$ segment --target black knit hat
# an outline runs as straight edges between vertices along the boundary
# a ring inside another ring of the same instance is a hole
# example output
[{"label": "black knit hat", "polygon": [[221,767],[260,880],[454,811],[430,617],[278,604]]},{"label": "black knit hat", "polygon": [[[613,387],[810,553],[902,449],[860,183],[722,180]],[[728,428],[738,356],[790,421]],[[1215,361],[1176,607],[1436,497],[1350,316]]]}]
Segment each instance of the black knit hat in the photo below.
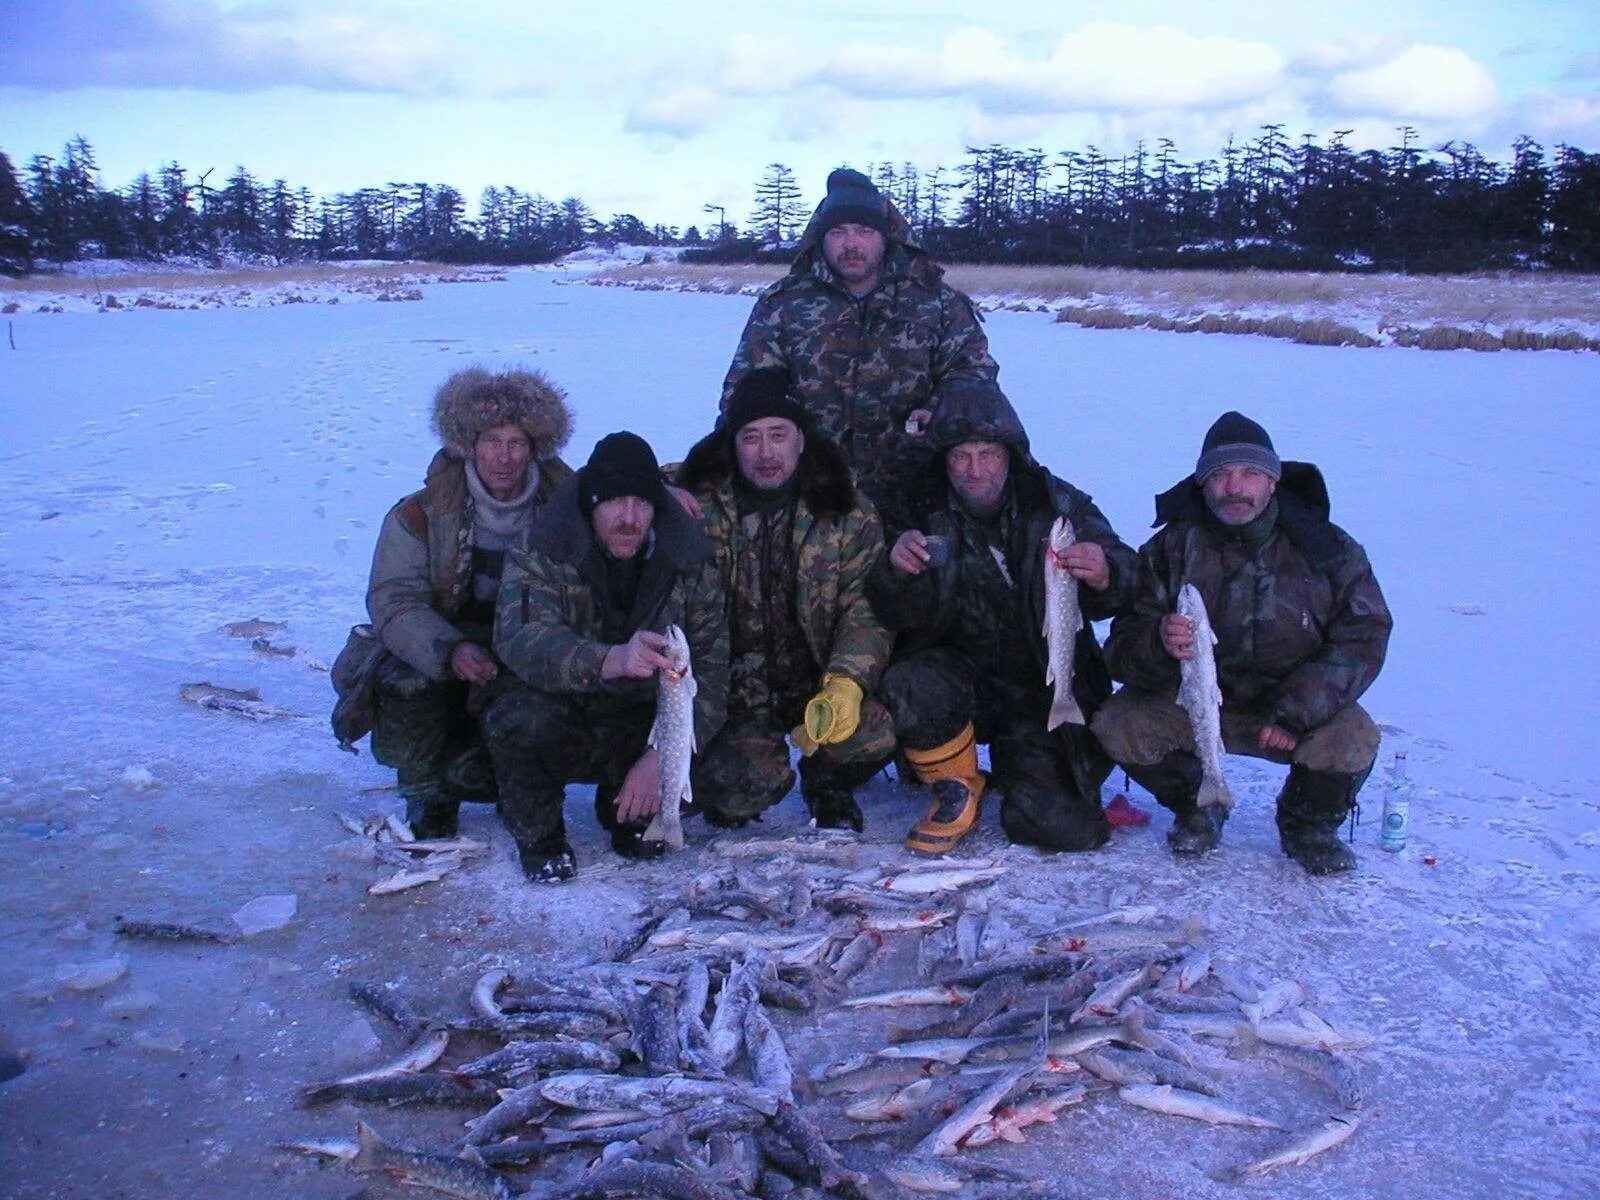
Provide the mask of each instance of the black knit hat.
[{"label": "black knit hat", "polygon": [[789,393],[789,373],[781,368],[764,368],[749,372],[740,378],[728,399],[723,418],[724,426],[732,436],[752,421],[775,417],[790,420],[804,431],[805,415],[800,403]]},{"label": "black knit hat", "polygon": [[849,223],[865,226],[884,235],[888,235],[888,206],[883,196],[865,175],[850,168],[838,168],[827,179],[827,194],[818,209],[816,220],[816,234],[819,238],[837,225]]},{"label": "black knit hat", "polygon": [[659,511],[668,500],[656,456],[647,442],[636,434],[624,431],[608,434],[597,442],[587,463],[578,473],[578,500],[581,511],[588,517],[596,505],[623,496],[636,496],[649,502]]},{"label": "black knit hat", "polygon": [[1276,481],[1282,477],[1282,465],[1269,436],[1261,425],[1234,410],[1223,414],[1207,431],[1193,477],[1200,482],[1217,469],[1229,465],[1247,465],[1259,469]]}]

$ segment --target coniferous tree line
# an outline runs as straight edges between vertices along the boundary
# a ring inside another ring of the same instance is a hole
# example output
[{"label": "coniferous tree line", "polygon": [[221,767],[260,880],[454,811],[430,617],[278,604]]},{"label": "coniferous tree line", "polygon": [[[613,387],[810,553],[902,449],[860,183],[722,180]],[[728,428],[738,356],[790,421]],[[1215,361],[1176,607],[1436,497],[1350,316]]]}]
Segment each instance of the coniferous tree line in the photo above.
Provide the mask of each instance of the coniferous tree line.
[{"label": "coniferous tree line", "polygon": [[[1091,147],[1058,153],[998,146],[969,149],[958,167],[921,170],[911,164],[869,164],[868,171],[910,222],[916,240],[943,260],[1143,266],[1244,266],[1336,270],[1457,271],[1499,267],[1600,271],[1600,155],[1559,144],[1552,155],[1529,137],[1516,140],[1509,162],[1492,161],[1467,142],[1425,149],[1405,127],[1389,149],[1353,150],[1343,130],[1322,144],[1310,135],[1291,143],[1280,125],[1267,125],[1250,141],[1229,143],[1214,160],[1184,161],[1167,138],[1115,157]],[[719,258],[787,257],[812,208],[789,166],[772,162],[754,187],[754,205],[742,234],[719,205],[707,240],[694,225],[682,231],[623,213],[602,222],[577,196],[556,201],[509,185],[484,188],[474,214],[459,190],[441,183],[396,182],[318,197],[281,179],[264,183],[240,165],[224,180],[171,162],[119,189],[103,187],[91,145],[78,136],[55,158],[38,153],[19,169],[0,151],[0,271],[18,272],[81,258],[187,259],[420,259],[511,264],[547,261],[590,243],[710,246],[704,253]]]}]

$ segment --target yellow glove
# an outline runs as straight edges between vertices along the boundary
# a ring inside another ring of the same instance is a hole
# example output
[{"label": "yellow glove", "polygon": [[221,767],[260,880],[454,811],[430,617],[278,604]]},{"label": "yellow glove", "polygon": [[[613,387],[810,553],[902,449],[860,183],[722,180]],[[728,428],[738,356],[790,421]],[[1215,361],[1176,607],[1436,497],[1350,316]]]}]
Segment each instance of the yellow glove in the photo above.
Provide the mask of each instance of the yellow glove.
[{"label": "yellow glove", "polygon": [[860,707],[865,695],[861,686],[847,676],[830,673],[824,675],[822,688],[806,705],[803,723],[792,732],[791,736],[804,755],[811,755],[819,746],[841,743],[854,735],[860,723]]}]

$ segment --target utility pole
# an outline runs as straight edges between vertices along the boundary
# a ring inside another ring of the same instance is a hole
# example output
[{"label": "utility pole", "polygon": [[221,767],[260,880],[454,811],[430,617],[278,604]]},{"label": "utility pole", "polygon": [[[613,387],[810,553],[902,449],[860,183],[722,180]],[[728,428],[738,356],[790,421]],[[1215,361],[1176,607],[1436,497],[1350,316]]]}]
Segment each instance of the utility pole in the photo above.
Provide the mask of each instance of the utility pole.
[{"label": "utility pole", "polygon": [[725,206],[707,203],[703,207],[707,213],[715,212],[719,217],[718,236],[717,240],[719,243],[726,240]]}]

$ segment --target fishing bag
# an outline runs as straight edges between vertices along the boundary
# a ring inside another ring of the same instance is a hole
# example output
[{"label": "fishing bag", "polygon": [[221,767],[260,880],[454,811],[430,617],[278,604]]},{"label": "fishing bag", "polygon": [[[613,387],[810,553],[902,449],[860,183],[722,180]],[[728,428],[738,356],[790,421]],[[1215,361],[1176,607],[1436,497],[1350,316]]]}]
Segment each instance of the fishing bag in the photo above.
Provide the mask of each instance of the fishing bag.
[{"label": "fishing bag", "polygon": [[330,717],[332,729],[341,749],[357,753],[353,743],[371,731],[375,720],[377,673],[388,654],[372,625],[359,624],[352,627],[345,644],[330,668],[330,679],[338,697]]}]

